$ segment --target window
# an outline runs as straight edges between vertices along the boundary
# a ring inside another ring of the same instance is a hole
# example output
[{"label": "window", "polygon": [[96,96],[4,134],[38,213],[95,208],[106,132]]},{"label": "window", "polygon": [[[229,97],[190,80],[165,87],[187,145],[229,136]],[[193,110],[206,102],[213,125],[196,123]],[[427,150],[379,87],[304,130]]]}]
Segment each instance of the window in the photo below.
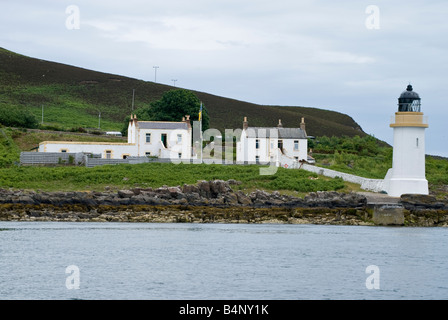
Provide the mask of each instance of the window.
[{"label": "window", "polygon": [[419,140],[420,139],[416,138],[416,146],[418,149],[419,145]]},{"label": "window", "polygon": [[130,156],[127,154],[123,154],[122,157],[122,159],[126,159]]},{"label": "window", "polygon": [[146,143],[150,143],[151,141],[151,133],[146,133]]},{"label": "window", "polygon": [[182,143],[182,134],[177,134],[177,143],[180,143],[178,144]]},{"label": "window", "polygon": [[299,150],[299,141],[298,140],[294,140],[294,150],[297,150],[295,151]]},{"label": "window", "polygon": [[67,151],[67,149],[61,149],[61,150],[62,153],[66,153]]},{"label": "window", "polygon": [[298,158],[300,157],[296,156],[293,158],[297,161],[300,159]]},{"label": "window", "polygon": [[260,140],[258,139],[256,139],[255,144],[256,149],[259,149],[260,145]]},{"label": "window", "polygon": [[182,155],[182,153],[178,153],[178,158],[181,159]]},{"label": "window", "polygon": [[260,159],[260,157],[259,156],[255,156],[255,160],[257,164],[259,163]]},{"label": "window", "polygon": [[112,152],[111,150],[107,150],[105,151],[106,157],[106,159],[111,159],[112,157],[111,158]]},{"label": "window", "polygon": [[151,152],[145,152],[145,156],[148,157],[152,156],[151,155]]}]

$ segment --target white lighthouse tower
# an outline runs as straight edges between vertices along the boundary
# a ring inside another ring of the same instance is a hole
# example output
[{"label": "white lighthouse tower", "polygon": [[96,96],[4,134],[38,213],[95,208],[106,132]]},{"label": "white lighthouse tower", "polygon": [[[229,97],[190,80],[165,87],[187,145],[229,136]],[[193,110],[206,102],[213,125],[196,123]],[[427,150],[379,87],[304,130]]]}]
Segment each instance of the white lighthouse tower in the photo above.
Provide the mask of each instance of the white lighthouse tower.
[{"label": "white lighthouse tower", "polygon": [[389,169],[384,180],[384,189],[391,197],[399,197],[403,194],[428,194],[428,182],[425,176],[425,130],[428,126],[427,121],[420,110],[421,106],[420,102],[421,100],[418,94],[414,92],[412,86],[408,85],[406,89],[398,98],[398,102],[399,107],[390,126],[394,129],[393,150],[393,159],[392,168]]}]

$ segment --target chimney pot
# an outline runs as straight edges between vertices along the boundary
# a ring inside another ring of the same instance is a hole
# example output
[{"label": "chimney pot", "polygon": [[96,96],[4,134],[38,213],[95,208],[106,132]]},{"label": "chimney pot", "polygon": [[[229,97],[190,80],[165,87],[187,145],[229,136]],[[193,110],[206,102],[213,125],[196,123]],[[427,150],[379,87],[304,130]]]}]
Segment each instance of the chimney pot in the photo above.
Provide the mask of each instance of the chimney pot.
[{"label": "chimney pot", "polygon": [[301,118],[300,129],[306,132],[305,128],[306,128],[304,120],[304,117]]},{"label": "chimney pot", "polygon": [[247,117],[244,117],[243,126],[243,130],[246,130],[248,128],[248,124]]}]

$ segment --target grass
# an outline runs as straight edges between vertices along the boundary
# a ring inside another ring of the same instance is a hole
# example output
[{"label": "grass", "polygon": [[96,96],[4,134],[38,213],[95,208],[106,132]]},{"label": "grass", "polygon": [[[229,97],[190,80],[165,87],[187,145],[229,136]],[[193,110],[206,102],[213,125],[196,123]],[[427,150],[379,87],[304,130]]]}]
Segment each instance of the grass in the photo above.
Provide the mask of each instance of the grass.
[{"label": "grass", "polygon": [[212,180],[219,179],[226,180],[233,179],[243,182],[235,189],[246,190],[262,189],[269,191],[279,190],[302,193],[314,191],[339,190],[346,187],[342,179],[317,178],[317,175],[303,170],[291,170],[279,168],[275,175],[267,176],[260,176],[259,171],[260,167],[255,165],[247,166],[235,165],[227,166],[212,164],[196,164],[146,163],[147,164],[129,165],[123,164],[112,166],[108,165],[91,168],[81,167],[19,167],[15,166],[0,169],[0,187],[7,188],[52,191],[94,190],[99,191],[105,190],[106,187],[114,189],[140,187],[145,188],[149,187],[156,188],[164,185],[171,186],[181,186],[185,184],[195,184],[199,180]]}]

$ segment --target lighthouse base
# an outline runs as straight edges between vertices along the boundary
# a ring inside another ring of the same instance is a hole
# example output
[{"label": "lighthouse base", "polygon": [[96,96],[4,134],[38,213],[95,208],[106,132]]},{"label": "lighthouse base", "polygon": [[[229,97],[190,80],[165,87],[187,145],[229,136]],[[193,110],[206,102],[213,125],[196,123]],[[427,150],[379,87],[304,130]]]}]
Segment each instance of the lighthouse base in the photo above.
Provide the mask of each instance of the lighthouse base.
[{"label": "lighthouse base", "polygon": [[389,169],[389,170],[384,179],[383,188],[388,195],[392,197],[399,197],[403,194],[420,194],[427,195],[429,194],[428,181],[424,178],[412,178],[394,177],[393,173],[393,169]]}]

